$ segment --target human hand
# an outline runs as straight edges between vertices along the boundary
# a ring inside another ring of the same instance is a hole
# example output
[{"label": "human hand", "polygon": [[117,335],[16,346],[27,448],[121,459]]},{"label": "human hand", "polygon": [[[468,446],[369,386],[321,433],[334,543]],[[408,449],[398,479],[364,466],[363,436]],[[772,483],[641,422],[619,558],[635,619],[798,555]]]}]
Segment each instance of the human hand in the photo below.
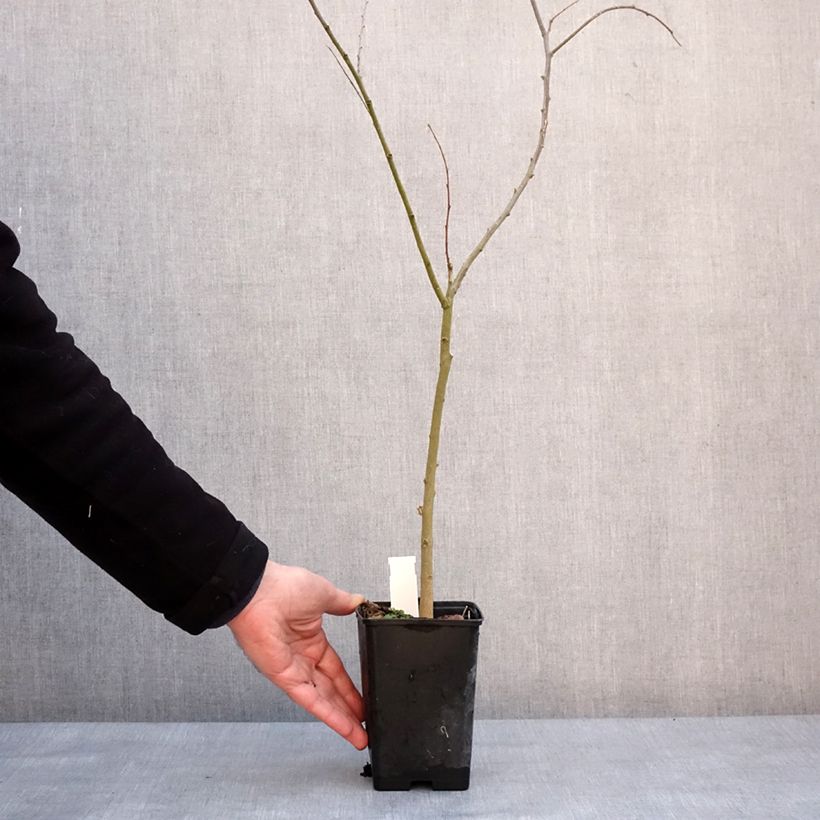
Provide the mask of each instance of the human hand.
[{"label": "human hand", "polygon": [[243,611],[228,623],[238,644],[260,672],[298,704],[345,738],[359,750],[367,746],[367,735],[362,725],[364,714],[363,701],[337,654],[328,642],[322,626],[322,614],[350,615],[365,598],[338,589],[328,580],[305,569],[268,561],[256,593]]}]

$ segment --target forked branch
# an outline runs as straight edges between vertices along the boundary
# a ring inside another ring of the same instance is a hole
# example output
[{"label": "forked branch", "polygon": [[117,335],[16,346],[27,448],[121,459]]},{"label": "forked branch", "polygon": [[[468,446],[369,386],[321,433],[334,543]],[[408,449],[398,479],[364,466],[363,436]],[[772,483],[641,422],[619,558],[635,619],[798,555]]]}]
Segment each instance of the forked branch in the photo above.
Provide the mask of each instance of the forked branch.
[{"label": "forked branch", "polygon": [[597,18],[611,11],[622,10],[635,10],[655,20],[666,29],[678,45],[681,45],[668,25],[654,14],[634,5],[621,5],[609,7],[596,13],[554,48],[550,49],[549,36],[553,24],[558,17],[577,4],[580,0],[574,0],[550,18],[548,24],[545,26],[537,4],[537,0],[530,0],[543,42],[545,54],[545,67],[543,77],[543,100],[541,112],[541,125],[535,150],[531,158],[523,179],[512,195],[498,218],[487,230],[460,268],[451,289],[453,296],[457,292],[469,268],[501,225],[508,217],[529,181],[534,175],[534,171],[543,149],[548,123],[548,115],[550,99],[549,88],[552,57],[565,45]]}]

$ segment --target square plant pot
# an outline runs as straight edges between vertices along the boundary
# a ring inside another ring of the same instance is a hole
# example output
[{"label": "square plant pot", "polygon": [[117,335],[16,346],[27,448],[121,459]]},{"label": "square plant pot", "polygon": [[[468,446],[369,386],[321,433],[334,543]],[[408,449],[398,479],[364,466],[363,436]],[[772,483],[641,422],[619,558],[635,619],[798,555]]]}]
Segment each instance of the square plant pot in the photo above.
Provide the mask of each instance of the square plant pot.
[{"label": "square plant pot", "polygon": [[[406,790],[416,783],[428,783],[436,790],[463,790],[469,787],[479,628],[484,618],[475,603],[460,601],[444,601],[434,603],[434,618],[385,619],[364,617],[361,608],[357,612],[359,646],[373,786],[378,790]],[[465,620],[440,619],[441,615],[459,615],[466,612]]]}]

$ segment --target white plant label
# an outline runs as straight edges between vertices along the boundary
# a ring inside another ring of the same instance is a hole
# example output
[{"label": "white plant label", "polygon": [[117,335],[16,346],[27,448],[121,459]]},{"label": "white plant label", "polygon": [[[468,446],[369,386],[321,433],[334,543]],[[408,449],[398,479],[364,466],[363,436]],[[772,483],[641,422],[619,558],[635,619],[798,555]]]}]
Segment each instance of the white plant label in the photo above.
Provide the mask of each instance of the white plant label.
[{"label": "white plant label", "polygon": [[400,609],[415,617],[419,617],[418,598],[418,585],[416,571],[416,556],[388,557],[390,576],[390,599],[392,608]]}]

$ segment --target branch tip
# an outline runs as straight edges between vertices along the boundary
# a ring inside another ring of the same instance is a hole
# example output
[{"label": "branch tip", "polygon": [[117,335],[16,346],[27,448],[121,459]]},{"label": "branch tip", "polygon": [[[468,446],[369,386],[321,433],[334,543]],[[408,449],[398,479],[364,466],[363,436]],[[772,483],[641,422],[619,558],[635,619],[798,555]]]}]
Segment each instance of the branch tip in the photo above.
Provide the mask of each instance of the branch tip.
[{"label": "branch tip", "polygon": [[678,46],[683,47],[668,24],[655,14],[635,5],[617,5],[608,7],[594,14],[555,47],[551,52],[553,56],[576,36],[596,19],[609,12],[620,10],[632,10],[640,13],[656,21],[667,31]]},{"label": "branch tip", "polygon": [[364,3],[361,14],[361,22],[358,40],[358,44],[356,66],[357,71],[361,74],[361,57],[363,49],[363,44],[365,29],[365,17],[369,1],[370,0],[364,0]]},{"label": "branch tip", "polygon": [[563,14],[577,4],[581,0],[574,0],[550,18],[549,23],[549,27],[551,30],[552,23],[556,20]]}]

